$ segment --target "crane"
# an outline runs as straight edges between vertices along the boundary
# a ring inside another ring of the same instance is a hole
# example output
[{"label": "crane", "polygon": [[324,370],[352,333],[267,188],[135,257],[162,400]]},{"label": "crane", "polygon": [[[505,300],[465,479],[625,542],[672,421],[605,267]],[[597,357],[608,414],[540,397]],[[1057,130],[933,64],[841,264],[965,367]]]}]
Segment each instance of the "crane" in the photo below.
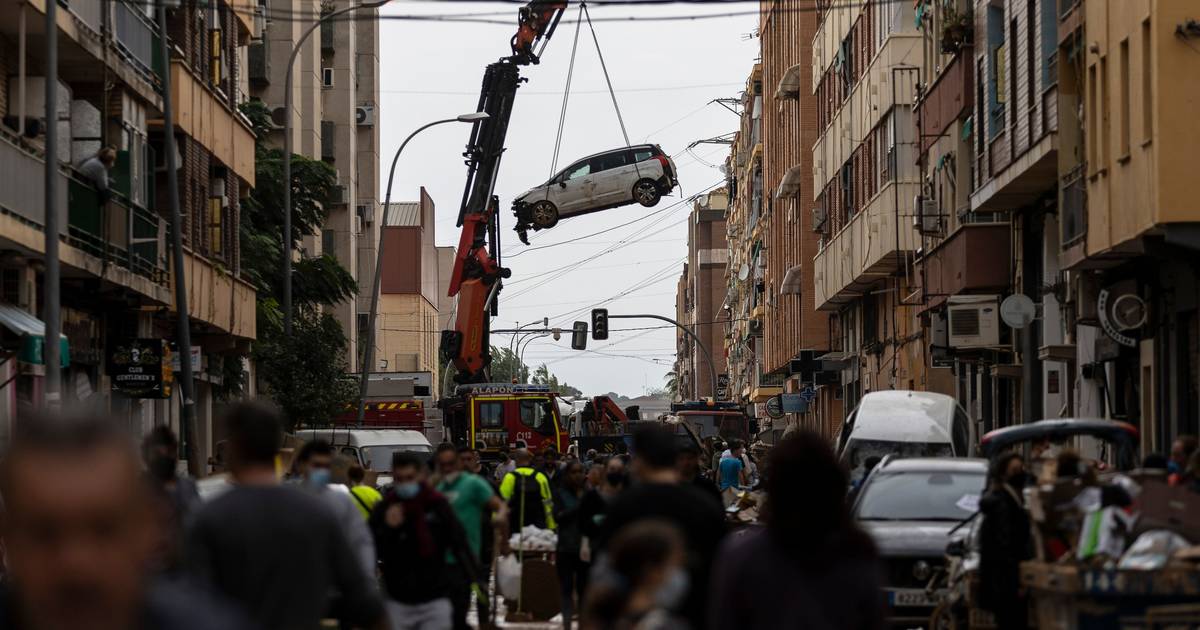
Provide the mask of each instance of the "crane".
[{"label": "crane", "polygon": [[[535,386],[509,384],[488,384],[490,361],[490,318],[498,313],[497,299],[504,281],[512,272],[501,265],[498,220],[499,201],[494,192],[517,89],[526,80],[520,76],[521,66],[536,65],[568,6],[568,1],[534,0],[519,9],[517,31],[510,41],[511,54],[485,67],[477,111],[488,113],[488,117],[474,123],[464,154],[468,172],[457,221],[461,231],[447,293],[459,299],[453,329],[442,331],[440,346],[442,361],[455,367],[456,394],[442,401],[445,423],[453,439],[487,451],[512,446],[536,447],[544,444],[565,448],[566,433],[553,403],[553,391]],[[476,417],[483,413],[494,419],[476,423]]]}]

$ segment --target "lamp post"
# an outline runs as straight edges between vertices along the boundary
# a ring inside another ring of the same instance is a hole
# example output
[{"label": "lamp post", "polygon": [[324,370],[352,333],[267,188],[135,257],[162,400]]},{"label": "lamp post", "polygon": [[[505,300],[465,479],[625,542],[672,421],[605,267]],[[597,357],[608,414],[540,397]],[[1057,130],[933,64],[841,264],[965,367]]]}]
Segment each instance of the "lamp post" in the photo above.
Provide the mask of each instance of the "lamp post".
[{"label": "lamp post", "polygon": [[284,131],[283,182],[284,205],[282,255],[283,280],[282,303],[285,335],[290,338],[293,328],[292,287],[292,196],[291,163],[293,148],[292,128],[293,106],[293,72],[296,59],[303,46],[312,33],[324,23],[344,14],[361,9],[377,9],[391,0],[373,0],[335,10],[324,14],[304,31],[293,47],[289,57],[285,78]]},{"label": "lamp post", "polygon": [[454,122],[477,123],[490,117],[486,112],[472,112],[452,118],[434,121],[416,129],[404,140],[394,155],[390,168],[382,212],[383,217],[379,223],[380,234],[377,243],[377,252],[367,329],[365,341],[360,339],[360,343],[364,343],[361,362],[359,366],[360,376],[360,389],[357,416],[357,424],[362,426],[364,419],[369,376],[372,368],[376,325],[380,295],[383,260],[383,231],[386,221],[386,215],[390,202],[395,172],[399,157],[409,142],[421,132],[431,127]]}]

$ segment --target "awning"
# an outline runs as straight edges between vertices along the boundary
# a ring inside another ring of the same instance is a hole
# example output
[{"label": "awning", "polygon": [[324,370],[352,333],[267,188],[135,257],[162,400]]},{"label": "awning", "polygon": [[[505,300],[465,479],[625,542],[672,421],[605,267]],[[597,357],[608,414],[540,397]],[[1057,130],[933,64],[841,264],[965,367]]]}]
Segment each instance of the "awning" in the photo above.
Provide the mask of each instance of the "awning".
[{"label": "awning", "polygon": [[794,99],[798,98],[800,87],[800,64],[796,64],[787,69],[781,78],[774,96],[777,99]]},{"label": "awning", "polygon": [[[42,350],[44,345],[45,323],[21,308],[5,303],[0,303],[0,325],[23,337],[18,355],[18,361],[39,365],[44,363]],[[66,336],[60,334],[60,362],[63,367],[68,367],[69,361],[68,342]]]},{"label": "awning", "polygon": [[803,285],[800,265],[794,265],[787,270],[782,281],[780,289],[780,295],[802,295],[802,291]]},{"label": "awning", "polygon": [[796,194],[800,189],[801,185],[801,166],[795,165],[787,170],[775,192],[774,198],[777,200]]}]

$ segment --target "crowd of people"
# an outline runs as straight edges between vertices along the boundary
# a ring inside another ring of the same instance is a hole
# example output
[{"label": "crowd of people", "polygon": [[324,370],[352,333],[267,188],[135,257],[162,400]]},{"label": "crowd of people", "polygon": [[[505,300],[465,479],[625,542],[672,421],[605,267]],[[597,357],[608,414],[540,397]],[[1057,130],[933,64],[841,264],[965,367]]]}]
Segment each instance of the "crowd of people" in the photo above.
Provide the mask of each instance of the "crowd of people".
[{"label": "crowd of people", "polygon": [[[684,445],[663,426],[649,423],[634,435],[632,449],[610,455],[512,450],[489,470],[475,451],[442,444],[429,462],[409,452],[393,453],[391,485],[374,489],[359,466],[340,467],[335,449],[317,440],[299,449],[291,473],[281,469],[282,419],[274,409],[250,403],[234,405],[227,414],[228,489],[202,501],[194,480],[178,473],[178,442],[164,427],[150,433],[139,455],[116,424],[101,418],[63,418],[20,423],[0,470],[5,575],[0,585],[0,627],[30,629],[232,628],[309,629],[333,619],[343,628],[448,629],[491,625],[490,569],[496,557],[508,553],[509,534],[531,524],[556,531],[555,565],[559,576],[564,627],[641,629],[776,628],[781,618],[794,628],[881,628],[886,617],[872,543],[851,521],[843,498],[847,481],[825,439],[806,433],[783,441],[767,460],[762,484],[773,506],[762,529],[729,532],[716,483],[700,469],[701,449]],[[731,477],[734,459],[746,467],[737,444],[717,464]],[[738,486],[749,482],[739,470]]]}]

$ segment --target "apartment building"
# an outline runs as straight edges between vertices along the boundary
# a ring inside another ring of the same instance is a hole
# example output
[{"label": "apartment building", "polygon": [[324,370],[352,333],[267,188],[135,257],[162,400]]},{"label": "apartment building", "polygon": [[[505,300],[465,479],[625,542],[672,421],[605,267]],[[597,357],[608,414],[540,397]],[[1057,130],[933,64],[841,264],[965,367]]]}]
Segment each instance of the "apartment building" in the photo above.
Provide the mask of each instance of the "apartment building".
[{"label": "apartment building", "polygon": [[422,186],[418,201],[389,204],[383,229],[384,256],[378,322],[380,331],[375,348],[376,365],[372,366],[372,372],[430,372],[434,384],[440,383],[442,368],[439,357],[440,331],[450,327],[455,301],[446,294],[454,261],[454,247],[436,246],[435,203]]},{"label": "apartment building", "polygon": [[740,100],[740,125],[732,144],[725,168],[729,198],[726,216],[726,233],[728,256],[725,275],[726,285],[725,307],[731,315],[726,325],[724,352],[728,365],[730,399],[746,406],[747,410],[758,412],[769,394],[760,381],[762,359],[765,349],[763,337],[766,287],[764,277],[766,263],[762,243],[762,216],[763,194],[761,167],[762,74],[761,64],[756,64],[750,74]]},{"label": "apartment building", "polygon": [[[376,9],[363,9],[322,24],[299,50],[293,71],[292,143],[296,153],[328,162],[336,169],[339,183],[327,204],[331,212],[320,232],[304,239],[301,255],[316,256],[325,253],[333,255],[358,281],[360,291],[355,299],[330,307],[349,339],[348,365],[357,372],[362,350],[358,340],[365,335],[379,235],[379,131],[376,123],[379,88],[379,23]],[[351,0],[260,0],[257,12],[265,26],[262,38],[249,47],[251,94],[271,108],[278,131],[273,141],[283,146],[285,86],[288,59],[306,30],[324,13],[342,7]]]},{"label": "apartment building", "polygon": [[[676,336],[677,359],[675,369],[678,381],[678,395],[683,401],[710,398],[728,399],[729,378],[724,351],[727,312],[724,307],[726,299],[726,268],[729,252],[726,239],[726,214],[729,198],[727,191],[719,188],[696,200],[688,221],[688,258],[677,287],[677,322],[689,329],[705,347],[699,348],[695,339],[680,330]],[[715,374],[720,395],[712,388]]]},{"label": "apartment building", "polygon": [[811,298],[816,309],[828,313],[828,350],[819,368],[841,370],[830,386],[817,385],[814,404],[820,414],[817,425],[829,432],[839,423],[842,410],[852,409],[863,394],[873,390],[923,388],[922,333],[911,298],[915,284],[911,265],[918,241],[909,221],[920,187],[914,148],[913,101],[921,76],[921,34],[916,30],[914,5],[904,2],[818,3],[816,34],[812,41],[812,82],[806,86],[815,96],[817,138],[812,147],[812,211],[820,238],[815,256]]},{"label": "apartment building", "polygon": [[[239,360],[255,337],[255,291],[240,278],[239,209],[255,182],[253,133],[236,108],[246,97],[245,46],[256,35],[252,9],[244,0],[186,1],[168,13],[168,33],[160,33],[151,4],[119,0],[58,2],[59,80],[55,120],[44,121],[44,0],[2,0],[0,8],[0,176],[0,343],[5,357],[0,363],[0,429],[6,433],[15,417],[39,406],[43,396],[42,336],[45,201],[44,128],[53,123],[59,131],[57,197],[61,236],[64,397],[67,405],[85,405],[125,419],[136,432],[164,423],[178,431],[179,388],[173,386],[167,346],[175,338],[176,318],[167,236],[169,211],[163,141],[164,80],[168,79],[174,108],[187,289],[196,374],[195,393],[201,458],[212,454],[212,411],[229,375],[248,368]],[[76,168],[105,145],[115,147],[118,155],[107,200]],[[150,380],[127,379],[133,355]],[[172,51],[167,59],[160,55],[159,43],[165,35]]]}]

